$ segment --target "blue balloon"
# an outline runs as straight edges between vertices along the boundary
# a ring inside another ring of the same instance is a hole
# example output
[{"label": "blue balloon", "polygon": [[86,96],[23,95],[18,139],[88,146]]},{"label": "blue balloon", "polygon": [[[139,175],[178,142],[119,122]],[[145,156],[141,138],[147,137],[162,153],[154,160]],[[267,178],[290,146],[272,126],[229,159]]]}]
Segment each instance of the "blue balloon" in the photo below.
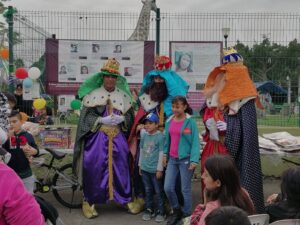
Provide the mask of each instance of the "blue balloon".
[{"label": "blue balloon", "polygon": [[24,79],[23,83],[23,87],[26,88],[31,88],[33,84],[33,83],[32,79],[28,78]]}]

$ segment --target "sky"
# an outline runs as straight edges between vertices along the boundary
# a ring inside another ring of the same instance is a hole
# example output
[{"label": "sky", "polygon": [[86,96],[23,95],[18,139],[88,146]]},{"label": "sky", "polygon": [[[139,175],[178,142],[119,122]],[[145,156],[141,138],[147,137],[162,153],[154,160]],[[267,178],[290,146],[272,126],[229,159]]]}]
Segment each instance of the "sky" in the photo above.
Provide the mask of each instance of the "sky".
[{"label": "sky", "polygon": [[[190,12],[188,11],[197,12],[299,12],[300,6],[300,0],[156,0],[157,5],[161,10],[161,12]],[[72,11],[103,11],[132,12],[139,12],[142,6],[141,0],[6,0],[4,5],[11,5],[20,10],[49,10]]]}]

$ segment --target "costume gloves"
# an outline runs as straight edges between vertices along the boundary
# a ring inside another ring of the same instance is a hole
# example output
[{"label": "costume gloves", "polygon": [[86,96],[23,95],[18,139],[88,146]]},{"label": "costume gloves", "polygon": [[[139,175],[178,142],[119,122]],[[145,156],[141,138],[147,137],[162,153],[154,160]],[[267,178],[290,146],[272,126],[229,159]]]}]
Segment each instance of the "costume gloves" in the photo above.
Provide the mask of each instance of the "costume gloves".
[{"label": "costume gloves", "polygon": [[112,119],[114,123],[114,125],[116,125],[122,123],[124,120],[125,119],[124,116],[121,116],[116,114],[112,114]]},{"label": "costume gloves", "polygon": [[219,121],[221,120],[217,121],[216,125],[219,131],[226,131],[227,129],[227,123],[223,121]]},{"label": "costume gloves", "polygon": [[123,122],[125,118],[123,117],[125,116],[121,116],[116,114],[112,114],[112,115],[107,116],[100,119],[100,123],[107,125],[117,125]]}]

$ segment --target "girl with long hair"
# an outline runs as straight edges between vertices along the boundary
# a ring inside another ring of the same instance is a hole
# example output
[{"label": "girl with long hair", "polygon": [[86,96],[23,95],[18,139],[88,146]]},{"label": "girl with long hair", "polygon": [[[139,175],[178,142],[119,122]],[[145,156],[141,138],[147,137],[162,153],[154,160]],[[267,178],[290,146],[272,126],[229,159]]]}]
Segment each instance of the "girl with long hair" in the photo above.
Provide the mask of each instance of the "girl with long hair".
[{"label": "girl with long hair", "polygon": [[[192,202],[191,181],[193,173],[199,160],[199,134],[196,122],[190,117],[191,110],[185,96],[175,96],[172,101],[172,109],[173,115],[167,121],[165,127],[164,161],[164,165],[167,166],[165,178],[164,189],[171,206],[173,210],[173,214],[169,217],[167,225],[174,225],[181,220],[182,217],[190,216],[192,211]],[[181,210],[175,190],[176,182],[178,174],[179,174],[181,182],[181,191],[184,201],[182,209]]]},{"label": "girl with long hair", "polygon": [[230,156],[222,155],[214,155],[206,159],[204,170],[202,177],[206,187],[205,193],[206,199],[204,200],[204,204],[199,204],[192,215],[191,220],[191,225],[205,225],[205,217],[213,210],[222,206],[235,206],[242,209],[250,215],[255,213],[254,206],[246,190],[241,187],[239,175],[238,171],[235,165],[233,160]]}]

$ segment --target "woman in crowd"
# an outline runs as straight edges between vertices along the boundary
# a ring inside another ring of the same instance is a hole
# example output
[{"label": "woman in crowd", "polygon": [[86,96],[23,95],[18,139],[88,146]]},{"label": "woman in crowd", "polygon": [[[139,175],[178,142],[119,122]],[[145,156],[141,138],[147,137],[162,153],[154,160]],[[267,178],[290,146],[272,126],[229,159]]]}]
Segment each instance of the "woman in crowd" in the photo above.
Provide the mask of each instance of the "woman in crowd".
[{"label": "woman in crowd", "polygon": [[288,169],[284,172],[282,176],[281,189],[281,194],[274,194],[268,197],[267,202],[269,204],[266,208],[266,212],[270,215],[270,222],[273,222],[277,220],[290,219],[300,219],[300,167],[296,167]]}]

